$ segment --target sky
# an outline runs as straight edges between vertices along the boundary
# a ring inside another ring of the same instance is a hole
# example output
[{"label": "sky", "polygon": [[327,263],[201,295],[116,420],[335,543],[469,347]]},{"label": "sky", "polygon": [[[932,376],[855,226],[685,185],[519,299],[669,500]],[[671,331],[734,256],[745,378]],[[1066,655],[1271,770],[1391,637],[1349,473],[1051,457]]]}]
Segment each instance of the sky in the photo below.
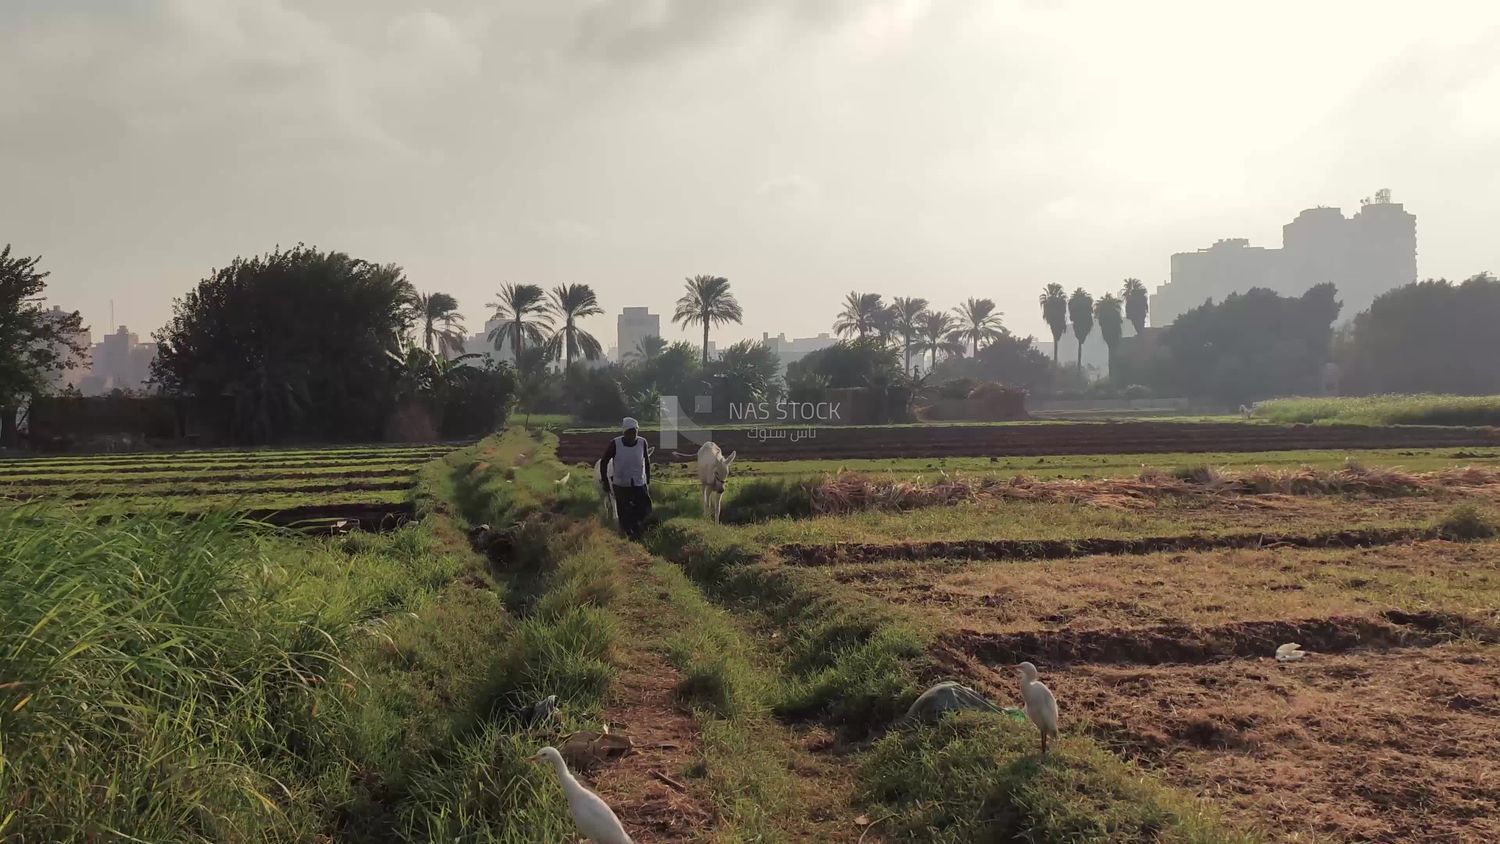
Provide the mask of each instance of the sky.
[{"label": "sky", "polygon": [[1352,210],[1381,187],[1417,215],[1419,275],[1459,279],[1500,264],[1500,2],[1329,0],[1245,4],[1037,0],[385,0],[0,0],[0,240],[51,270],[48,301],[81,311],[97,337],[117,322],[145,336],[169,319],[173,299],[234,258],[301,243],[403,266],[418,290],[452,292],[476,331],[502,283],[591,283],[609,315],[586,324],[610,347],[620,307],[642,304],[667,317],[687,275],[727,276],[745,312],[745,324],[716,332],[716,342],[828,331],[848,290],[923,297],[946,308],[972,296],[994,298],[1013,332],[1044,335],[1036,296],[1047,282],[1109,293],[1126,277],[1165,282],[1171,256],[1229,236],[1279,246],[1280,227],[1304,208],[1327,204]]}]

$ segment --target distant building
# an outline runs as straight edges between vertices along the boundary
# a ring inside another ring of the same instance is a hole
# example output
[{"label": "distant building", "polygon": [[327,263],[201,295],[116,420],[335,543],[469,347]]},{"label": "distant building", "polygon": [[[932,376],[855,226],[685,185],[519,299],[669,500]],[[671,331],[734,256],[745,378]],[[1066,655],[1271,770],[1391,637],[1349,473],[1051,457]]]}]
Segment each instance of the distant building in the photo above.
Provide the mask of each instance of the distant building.
[{"label": "distant building", "polygon": [[780,361],[782,374],[788,365],[801,359],[813,352],[834,345],[838,340],[827,333],[821,333],[815,337],[788,339],[784,333],[779,334],[774,339],[763,331],[761,343],[767,347],[777,355]]},{"label": "distant building", "polygon": [[626,358],[636,354],[642,340],[652,336],[661,337],[660,315],[651,313],[647,307],[625,307],[617,318],[616,362],[623,362]]},{"label": "distant building", "polygon": [[[492,318],[487,320],[482,331],[464,339],[464,353],[478,354],[483,358],[498,364],[503,362],[514,363],[514,355],[511,345],[508,341],[502,349],[496,350],[493,343],[489,338],[491,333],[502,321]],[[474,364],[482,364],[484,360],[474,360]]]},{"label": "distant building", "polygon": [[1262,287],[1290,297],[1300,295],[1312,286],[1329,281],[1335,284],[1343,307],[1340,317],[1347,320],[1368,307],[1379,294],[1416,280],[1416,217],[1391,200],[1389,190],[1380,190],[1373,200],[1364,200],[1359,211],[1347,219],[1339,208],[1321,207],[1305,210],[1283,228],[1282,248],[1251,247],[1246,239],[1225,239],[1195,252],[1174,254],[1171,259],[1171,280],[1159,287],[1151,297],[1150,324],[1162,327],[1209,299],[1220,301],[1231,293]]},{"label": "distant building", "polygon": [[137,335],[121,324],[115,332],[103,336],[100,343],[93,345],[90,354],[90,366],[85,376],[74,375],[84,370],[75,370],[67,376],[77,379],[75,385],[84,395],[101,395],[117,390],[142,390],[146,388],[157,352],[156,344],[151,342],[142,343]]}]

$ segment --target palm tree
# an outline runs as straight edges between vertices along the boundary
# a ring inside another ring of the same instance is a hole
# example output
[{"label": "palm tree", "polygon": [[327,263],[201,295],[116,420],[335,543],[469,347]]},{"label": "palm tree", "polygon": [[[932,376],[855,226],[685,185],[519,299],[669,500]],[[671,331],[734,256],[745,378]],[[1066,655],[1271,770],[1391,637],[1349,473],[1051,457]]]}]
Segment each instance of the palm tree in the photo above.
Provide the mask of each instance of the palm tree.
[{"label": "palm tree", "polygon": [[1111,294],[1105,294],[1096,301],[1094,308],[1094,313],[1101,335],[1108,349],[1109,365],[1109,374],[1112,378],[1115,372],[1114,357],[1115,349],[1122,335],[1123,323],[1122,300]]},{"label": "palm tree", "polygon": [[422,324],[421,333],[422,344],[426,351],[445,357],[450,353],[462,353],[464,348],[463,333],[463,317],[457,313],[458,305],[456,298],[449,294],[438,292],[418,296],[417,303]]},{"label": "palm tree", "polygon": [[958,329],[958,323],[950,313],[938,311],[927,311],[919,321],[920,352],[931,354],[931,365],[929,372],[935,369],[939,351],[949,354],[963,352],[962,343],[955,339],[955,333]]},{"label": "palm tree", "polygon": [[540,345],[546,342],[547,332],[551,330],[551,325],[545,314],[547,310],[544,291],[540,286],[529,284],[506,284],[500,292],[497,301],[489,304],[494,309],[494,318],[500,322],[487,336],[498,352],[509,342],[515,359],[519,363],[527,344]]},{"label": "palm tree", "polygon": [[918,341],[920,336],[920,320],[927,311],[928,300],[919,298],[896,297],[889,310],[894,333],[901,337],[904,357],[904,370],[909,376],[911,372],[911,350]]},{"label": "palm tree", "polygon": [[726,278],[707,275],[699,275],[685,280],[685,294],[677,301],[672,323],[687,327],[694,324],[700,324],[703,330],[702,363],[706,366],[708,362],[709,331],[711,326],[742,322],[743,313],[730,289],[730,283]]},{"label": "palm tree", "polygon": [[1093,297],[1083,288],[1079,286],[1068,300],[1067,306],[1078,347],[1078,355],[1077,366],[1080,374],[1082,370],[1081,358],[1083,345],[1086,338],[1091,332],[1094,324],[1093,311]]},{"label": "palm tree", "polygon": [[1040,297],[1040,302],[1044,319],[1048,324],[1054,339],[1054,365],[1058,360],[1058,347],[1062,334],[1066,332],[1068,315],[1068,302],[1066,290],[1059,283],[1049,283]]},{"label": "palm tree", "polygon": [[864,339],[872,333],[877,333],[881,325],[885,308],[880,294],[867,293],[863,294],[852,291],[846,295],[843,309],[833,327],[836,334],[843,336],[857,335],[858,339]]},{"label": "palm tree", "polygon": [[633,360],[644,363],[658,358],[668,347],[667,341],[656,335],[649,335],[642,338],[635,349],[624,353],[623,358],[629,360]]},{"label": "palm tree", "polygon": [[580,352],[587,361],[597,360],[602,354],[602,347],[599,341],[590,334],[577,327],[576,321],[581,318],[600,315],[604,313],[592,288],[586,284],[569,284],[553,287],[547,309],[562,321],[551,341],[561,346],[566,368],[570,369],[575,358]]},{"label": "palm tree", "polygon": [[1122,283],[1121,298],[1123,299],[1125,316],[1134,327],[1137,335],[1141,334],[1144,330],[1149,308],[1149,297],[1146,287],[1139,279],[1128,278]]},{"label": "palm tree", "polygon": [[954,309],[959,323],[956,338],[967,341],[971,346],[973,356],[977,357],[980,343],[991,341],[1005,332],[1001,322],[1001,314],[995,311],[995,303],[989,299],[980,299],[968,298],[964,304]]}]

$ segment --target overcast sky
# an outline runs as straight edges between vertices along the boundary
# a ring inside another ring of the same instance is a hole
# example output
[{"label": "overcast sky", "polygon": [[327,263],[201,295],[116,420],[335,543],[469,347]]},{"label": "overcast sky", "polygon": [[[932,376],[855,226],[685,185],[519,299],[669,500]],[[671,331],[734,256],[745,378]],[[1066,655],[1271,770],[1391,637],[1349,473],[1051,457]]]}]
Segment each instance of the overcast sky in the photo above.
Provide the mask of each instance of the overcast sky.
[{"label": "overcast sky", "polygon": [[609,347],[619,307],[644,304],[667,316],[688,274],[727,275],[745,309],[745,326],[720,332],[720,340],[827,331],[847,290],[921,296],[948,307],[970,295],[995,298],[1013,331],[1042,334],[1036,294],[1047,281],[1103,293],[1133,275],[1154,286],[1167,278],[1169,255],[1237,235],[1273,247],[1297,210],[1320,204],[1353,208],[1383,186],[1418,217],[1419,274],[1457,278],[1500,266],[1500,2],[1262,2],[1258,3],[948,0],[436,0],[426,5],[378,0],[0,0],[0,242],[45,258],[51,301],[82,311],[98,336],[114,318],[145,335],[166,321],[172,299],[231,258],[302,242],[404,266],[417,288],[455,293],[475,330],[502,282],[590,282],[610,315],[591,326]]}]

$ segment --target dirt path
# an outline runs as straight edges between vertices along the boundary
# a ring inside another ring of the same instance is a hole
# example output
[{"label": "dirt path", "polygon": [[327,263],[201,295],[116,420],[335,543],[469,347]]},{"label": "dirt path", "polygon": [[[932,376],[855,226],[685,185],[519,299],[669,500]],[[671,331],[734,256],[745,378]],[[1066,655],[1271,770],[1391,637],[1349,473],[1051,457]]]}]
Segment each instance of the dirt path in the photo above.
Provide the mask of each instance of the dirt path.
[{"label": "dirt path", "polygon": [[[590,782],[616,810],[626,827],[638,840],[656,842],[702,842],[745,834],[719,802],[742,799],[742,795],[715,794],[713,788],[728,771],[708,771],[715,753],[706,748],[697,717],[676,695],[682,675],[669,661],[667,648],[677,634],[693,635],[692,623],[673,602],[668,588],[650,569],[655,560],[632,546],[621,546],[625,587],[612,604],[620,622],[619,672],[603,714],[613,732],[631,736],[637,751],[592,774]],[[746,714],[733,722],[749,748],[771,755],[769,778],[789,773],[790,799],[779,799],[780,809],[769,819],[784,841],[857,842],[864,831],[862,812],[854,802],[855,758],[824,729],[792,729],[768,717]],[[883,840],[876,828],[862,840],[873,843]],[[767,783],[744,781],[739,787],[767,787]],[[721,746],[718,764],[726,764]]]},{"label": "dirt path", "polygon": [[596,790],[615,810],[636,840],[656,842],[688,842],[709,840],[716,822],[711,798],[700,781],[688,774],[702,759],[701,737],[691,712],[677,700],[675,690],[681,678],[679,672],[667,662],[659,631],[665,600],[648,592],[641,560],[629,558],[623,561],[627,588],[614,605],[621,622],[619,671],[603,714],[611,732],[630,736],[636,751],[601,769],[591,781]]}]

